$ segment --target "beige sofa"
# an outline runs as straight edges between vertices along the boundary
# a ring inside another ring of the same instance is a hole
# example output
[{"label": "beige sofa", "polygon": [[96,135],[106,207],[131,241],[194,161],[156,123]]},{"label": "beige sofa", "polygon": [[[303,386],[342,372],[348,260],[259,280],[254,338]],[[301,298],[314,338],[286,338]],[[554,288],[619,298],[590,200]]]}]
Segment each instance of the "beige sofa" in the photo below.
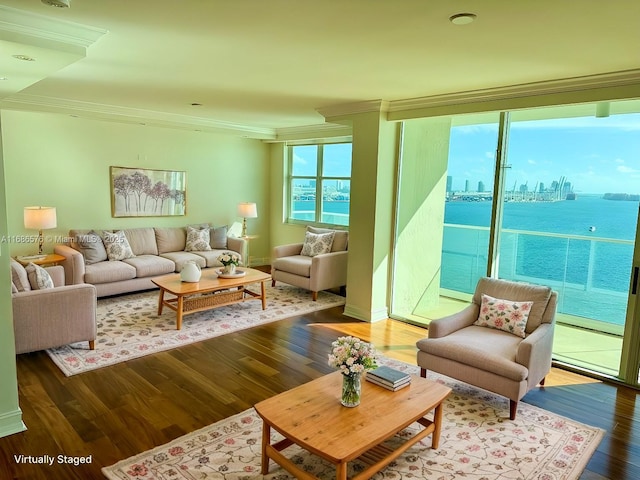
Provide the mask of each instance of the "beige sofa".
[{"label": "beige sofa", "polygon": [[[180,271],[187,262],[194,262],[202,268],[222,266],[217,258],[223,251],[233,251],[246,258],[246,239],[227,236],[227,227],[212,228],[207,226],[210,230],[209,249],[200,251],[185,251],[187,244],[187,227],[151,227],[116,230],[70,230],[68,243],[56,245],[53,250],[66,258],[62,263],[65,271],[66,284],[77,284],[88,283],[96,286],[98,297],[106,296],[156,288],[151,279],[157,276]],[[122,231],[133,256],[119,260],[110,260],[100,248],[101,238],[105,236],[105,232],[114,233]],[[206,226],[196,226],[201,229]]]},{"label": "beige sofa", "polygon": [[[22,281],[22,286],[13,285],[12,302],[16,353],[21,354],[60,346],[76,342],[89,341],[89,347],[93,350],[96,337],[96,290],[94,286],[86,284],[65,286],[63,266],[53,266],[45,269],[53,281],[54,288],[34,290],[26,279]],[[23,266],[12,259],[11,264],[12,275],[26,277],[26,272]]]}]

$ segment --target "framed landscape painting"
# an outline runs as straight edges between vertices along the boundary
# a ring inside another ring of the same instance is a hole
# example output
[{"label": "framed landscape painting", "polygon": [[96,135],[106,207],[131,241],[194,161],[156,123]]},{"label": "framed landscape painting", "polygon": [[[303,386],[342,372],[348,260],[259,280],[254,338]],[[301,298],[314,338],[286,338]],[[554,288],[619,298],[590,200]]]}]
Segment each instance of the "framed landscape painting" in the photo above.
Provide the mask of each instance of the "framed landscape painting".
[{"label": "framed landscape painting", "polygon": [[117,217],[170,216],[180,216],[186,214],[186,172],[182,171],[159,170],[110,166],[110,181],[112,216]]}]

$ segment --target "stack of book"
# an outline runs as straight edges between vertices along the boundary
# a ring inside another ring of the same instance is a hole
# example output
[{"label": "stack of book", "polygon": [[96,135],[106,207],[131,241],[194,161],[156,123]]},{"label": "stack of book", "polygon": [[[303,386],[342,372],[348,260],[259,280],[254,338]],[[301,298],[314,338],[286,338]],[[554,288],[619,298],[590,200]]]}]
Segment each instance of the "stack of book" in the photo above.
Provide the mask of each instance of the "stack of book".
[{"label": "stack of book", "polygon": [[386,366],[381,366],[373,370],[367,372],[366,376],[366,380],[389,390],[396,391],[409,385],[411,380],[411,378],[409,374],[402,372]]}]

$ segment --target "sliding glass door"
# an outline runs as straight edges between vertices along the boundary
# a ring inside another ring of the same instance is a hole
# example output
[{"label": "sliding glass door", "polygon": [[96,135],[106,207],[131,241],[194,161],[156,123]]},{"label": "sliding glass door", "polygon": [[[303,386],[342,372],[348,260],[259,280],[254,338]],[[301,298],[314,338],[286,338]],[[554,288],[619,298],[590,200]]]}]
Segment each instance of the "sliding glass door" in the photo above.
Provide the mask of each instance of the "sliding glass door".
[{"label": "sliding glass door", "polygon": [[[393,307],[398,295],[392,293],[392,313],[415,322],[424,323],[465,305],[451,300],[468,301],[478,278],[490,273],[501,278],[548,285],[558,291],[559,297],[554,359],[577,367],[625,379],[629,383],[637,383],[640,353],[623,353],[623,338],[640,329],[637,311],[630,289],[637,230],[640,186],[640,101],[627,101],[608,104],[609,116],[595,116],[597,105],[577,105],[516,111],[505,114],[470,115],[449,118],[448,151],[442,225],[433,222],[423,227],[443,234],[439,271],[440,300],[413,310],[404,304],[402,314]],[[401,217],[407,217],[406,208],[402,181],[399,185],[398,208]],[[394,265],[394,284],[411,270]],[[396,243],[395,259],[402,258],[402,243]],[[400,179],[406,173],[402,161]],[[624,348],[639,344],[639,339]]]}]

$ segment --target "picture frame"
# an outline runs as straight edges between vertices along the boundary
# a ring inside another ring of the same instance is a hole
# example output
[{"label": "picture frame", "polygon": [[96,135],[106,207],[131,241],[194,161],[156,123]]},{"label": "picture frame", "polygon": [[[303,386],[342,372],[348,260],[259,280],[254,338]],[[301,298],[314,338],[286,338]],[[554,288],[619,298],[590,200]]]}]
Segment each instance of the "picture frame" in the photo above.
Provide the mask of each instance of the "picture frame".
[{"label": "picture frame", "polygon": [[186,216],[186,172],[182,171],[148,169],[128,167],[110,166],[110,188],[112,217],[140,217],[163,216]]}]

